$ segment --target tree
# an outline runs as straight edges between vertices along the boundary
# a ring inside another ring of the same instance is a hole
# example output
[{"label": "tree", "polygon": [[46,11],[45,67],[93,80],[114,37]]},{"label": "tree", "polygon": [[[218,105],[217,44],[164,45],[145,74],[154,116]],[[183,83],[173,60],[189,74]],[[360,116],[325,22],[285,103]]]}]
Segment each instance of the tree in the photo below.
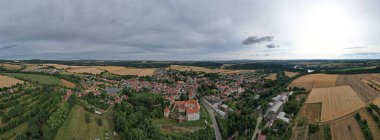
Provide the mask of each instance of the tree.
[{"label": "tree", "polygon": [[67,101],[70,107],[73,107],[78,101],[78,96],[77,98],[76,94],[72,94],[68,99]]},{"label": "tree", "polygon": [[319,131],[319,126],[314,124],[309,124],[309,134],[313,134]]},{"label": "tree", "polygon": [[98,118],[97,123],[100,127],[101,126],[103,125],[103,122],[101,118]]}]

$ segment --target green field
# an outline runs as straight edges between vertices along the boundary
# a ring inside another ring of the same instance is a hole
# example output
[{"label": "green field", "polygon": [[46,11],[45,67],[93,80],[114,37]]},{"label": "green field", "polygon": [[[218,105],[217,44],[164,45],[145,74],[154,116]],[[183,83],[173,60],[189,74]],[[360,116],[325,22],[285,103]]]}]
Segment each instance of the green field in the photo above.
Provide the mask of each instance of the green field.
[{"label": "green field", "polygon": [[[102,139],[106,139],[107,136],[110,140],[115,139],[119,139],[118,137],[114,137],[113,134],[113,125],[111,113],[113,113],[109,111],[101,116],[93,113],[90,113],[84,110],[82,106],[77,105],[72,108],[72,109],[68,117],[63,125],[58,132],[58,133],[55,139],[58,140],[68,140],[75,139],[79,140],[90,139],[95,139],[97,138]],[[85,114],[87,113],[91,114],[90,115],[90,123],[86,123],[85,118]],[[103,122],[103,126],[99,126],[96,122],[97,118],[102,118]],[[108,137],[107,135],[106,133],[108,133]]]},{"label": "green field", "polygon": [[30,81],[37,82],[41,84],[52,85],[61,85],[62,83],[58,78],[51,76],[42,75],[36,74],[32,74],[16,73],[1,73],[1,75],[4,75],[12,77],[26,81]]}]

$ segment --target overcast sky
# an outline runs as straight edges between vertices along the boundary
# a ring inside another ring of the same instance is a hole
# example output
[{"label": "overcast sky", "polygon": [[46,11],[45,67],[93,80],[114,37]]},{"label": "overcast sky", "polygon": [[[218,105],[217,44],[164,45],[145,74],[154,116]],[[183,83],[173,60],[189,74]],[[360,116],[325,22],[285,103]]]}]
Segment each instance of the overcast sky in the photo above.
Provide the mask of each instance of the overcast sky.
[{"label": "overcast sky", "polygon": [[380,58],[380,0],[343,0],[339,1],[329,0],[324,1],[286,0],[162,0],[21,0],[0,0],[0,59],[61,59],[68,60],[72,59],[137,60],[215,60],[250,59],[331,59]]}]

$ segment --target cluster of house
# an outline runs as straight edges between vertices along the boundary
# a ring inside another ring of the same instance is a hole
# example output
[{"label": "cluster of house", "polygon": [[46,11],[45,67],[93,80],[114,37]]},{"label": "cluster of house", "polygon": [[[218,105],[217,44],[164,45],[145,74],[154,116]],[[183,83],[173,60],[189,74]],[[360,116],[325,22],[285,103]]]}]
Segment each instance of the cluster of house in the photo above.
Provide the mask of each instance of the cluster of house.
[{"label": "cluster of house", "polygon": [[200,119],[200,115],[199,110],[200,112],[200,106],[197,99],[192,99],[191,100],[183,101],[175,101],[175,103],[171,105],[173,106],[170,110],[170,107],[165,107],[164,112],[164,114],[165,118],[169,118],[177,120],[180,122],[187,121],[198,120]]},{"label": "cluster of house", "polygon": [[286,92],[288,93],[283,93],[272,98],[271,102],[269,103],[268,104],[268,109],[264,117],[268,120],[272,121],[277,120],[275,119],[281,120],[287,123],[289,123],[289,118],[286,117],[287,114],[281,110],[283,110],[283,107],[288,100],[288,97],[292,95],[294,93],[292,92]]},{"label": "cluster of house", "polygon": [[197,79],[195,78],[190,78],[190,77],[185,80],[187,81],[177,81],[172,85],[167,84],[153,81],[154,82],[148,81],[142,81],[138,79],[131,79],[125,80],[122,82],[125,87],[129,87],[131,89],[135,91],[139,91],[146,88],[152,90],[150,91],[154,93],[163,94],[165,98],[165,99],[170,100],[171,103],[174,103],[176,99],[177,100],[179,99],[181,94],[185,94],[187,93],[189,99],[194,99],[196,95],[196,91],[199,85],[198,86]]}]

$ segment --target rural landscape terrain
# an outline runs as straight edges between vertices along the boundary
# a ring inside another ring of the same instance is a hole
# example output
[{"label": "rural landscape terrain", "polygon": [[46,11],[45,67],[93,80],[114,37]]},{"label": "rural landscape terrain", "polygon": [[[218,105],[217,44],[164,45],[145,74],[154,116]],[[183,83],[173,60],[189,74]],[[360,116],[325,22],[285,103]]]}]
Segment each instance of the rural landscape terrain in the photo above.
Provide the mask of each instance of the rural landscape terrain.
[{"label": "rural landscape terrain", "polygon": [[74,139],[185,139],[246,139],[278,139],[335,140],[380,139],[380,60],[310,60],[288,61],[150,61],[102,61],[88,60],[68,61],[46,60],[27,60],[21,61],[1,60],[0,71],[0,139],[15,139],[19,140],[36,139],[55,139],[59,140]]},{"label": "rural landscape terrain", "polygon": [[0,0],[0,140],[380,140],[380,0],[225,0],[41,0]]}]

